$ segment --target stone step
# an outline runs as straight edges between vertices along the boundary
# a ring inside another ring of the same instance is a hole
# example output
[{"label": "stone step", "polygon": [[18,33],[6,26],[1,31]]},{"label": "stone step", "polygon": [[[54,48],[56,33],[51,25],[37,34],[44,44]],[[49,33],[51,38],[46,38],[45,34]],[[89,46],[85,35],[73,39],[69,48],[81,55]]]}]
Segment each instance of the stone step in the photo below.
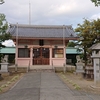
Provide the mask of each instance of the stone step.
[{"label": "stone step", "polygon": [[53,66],[47,65],[34,65],[29,67],[30,70],[39,69],[53,69]]},{"label": "stone step", "polygon": [[54,72],[54,70],[52,69],[31,69],[33,70],[29,70],[29,72]]}]

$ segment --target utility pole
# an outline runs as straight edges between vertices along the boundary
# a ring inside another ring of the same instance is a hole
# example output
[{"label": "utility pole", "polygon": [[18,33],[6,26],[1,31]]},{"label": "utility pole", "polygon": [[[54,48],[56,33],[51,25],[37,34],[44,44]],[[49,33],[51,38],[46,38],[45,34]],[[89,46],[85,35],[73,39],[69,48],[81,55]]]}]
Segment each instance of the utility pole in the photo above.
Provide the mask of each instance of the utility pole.
[{"label": "utility pole", "polygon": [[17,72],[18,62],[18,22],[16,25],[17,29],[16,34],[16,56],[15,65],[15,69]]},{"label": "utility pole", "polygon": [[29,1],[29,25],[31,25],[31,5],[30,0]]},{"label": "utility pole", "polygon": [[66,71],[66,55],[65,51],[66,53],[65,41],[65,25],[63,25],[63,55],[64,59],[63,68],[64,74]]}]

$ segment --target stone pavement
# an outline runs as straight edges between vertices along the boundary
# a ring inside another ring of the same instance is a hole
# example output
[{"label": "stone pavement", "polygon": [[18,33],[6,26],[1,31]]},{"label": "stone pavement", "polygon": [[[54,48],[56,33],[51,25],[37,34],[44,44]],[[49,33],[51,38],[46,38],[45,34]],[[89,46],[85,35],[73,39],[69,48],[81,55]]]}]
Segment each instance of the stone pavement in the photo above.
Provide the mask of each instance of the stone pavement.
[{"label": "stone pavement", "polygon": [[54,72],[30,72],[26,74],[12,89],[7,92],[0,95],[0,100],[100,100],[100,96],[98,95],[91,94],[87,94],[83,92],[78,91],[69,89],[60,79]]}]

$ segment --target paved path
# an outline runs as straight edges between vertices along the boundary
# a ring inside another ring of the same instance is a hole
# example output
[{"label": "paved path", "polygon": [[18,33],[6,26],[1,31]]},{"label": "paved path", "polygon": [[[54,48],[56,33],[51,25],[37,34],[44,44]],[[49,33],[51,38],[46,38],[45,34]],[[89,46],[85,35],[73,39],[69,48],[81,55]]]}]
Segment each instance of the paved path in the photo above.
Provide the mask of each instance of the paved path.
[{"label": "paved path", "polygon": [[32,73],[28,73],[20,80],[16,86],[15,86],[9,91],[5,93],[0,95],[0,100],[100,100],[100,96],[96,95],[87,94],[82,92],[75,91],[75,90],[73,91],[68,88],[60,79],[55,73],[51,72],[40,72],[34,73],[30,72]]}]

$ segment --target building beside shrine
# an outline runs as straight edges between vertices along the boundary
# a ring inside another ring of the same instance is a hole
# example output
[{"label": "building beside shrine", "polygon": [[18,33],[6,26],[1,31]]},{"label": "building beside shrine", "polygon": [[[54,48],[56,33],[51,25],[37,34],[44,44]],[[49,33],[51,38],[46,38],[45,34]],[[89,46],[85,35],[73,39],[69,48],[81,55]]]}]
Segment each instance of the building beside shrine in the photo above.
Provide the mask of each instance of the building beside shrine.
[{"label": "building beside shrine", "polygon": [[73,32],[72,26],[64,25],[27,25],[11,24],[9,31],[12,36],[12,38],[16,46],[15,64],[19,66],[25,66],[42,65],[59,66],[64,66],[62,65],[66,64],[66,46],[70,39],[71,40],[77,40],[78,38],[74,31]]}]

